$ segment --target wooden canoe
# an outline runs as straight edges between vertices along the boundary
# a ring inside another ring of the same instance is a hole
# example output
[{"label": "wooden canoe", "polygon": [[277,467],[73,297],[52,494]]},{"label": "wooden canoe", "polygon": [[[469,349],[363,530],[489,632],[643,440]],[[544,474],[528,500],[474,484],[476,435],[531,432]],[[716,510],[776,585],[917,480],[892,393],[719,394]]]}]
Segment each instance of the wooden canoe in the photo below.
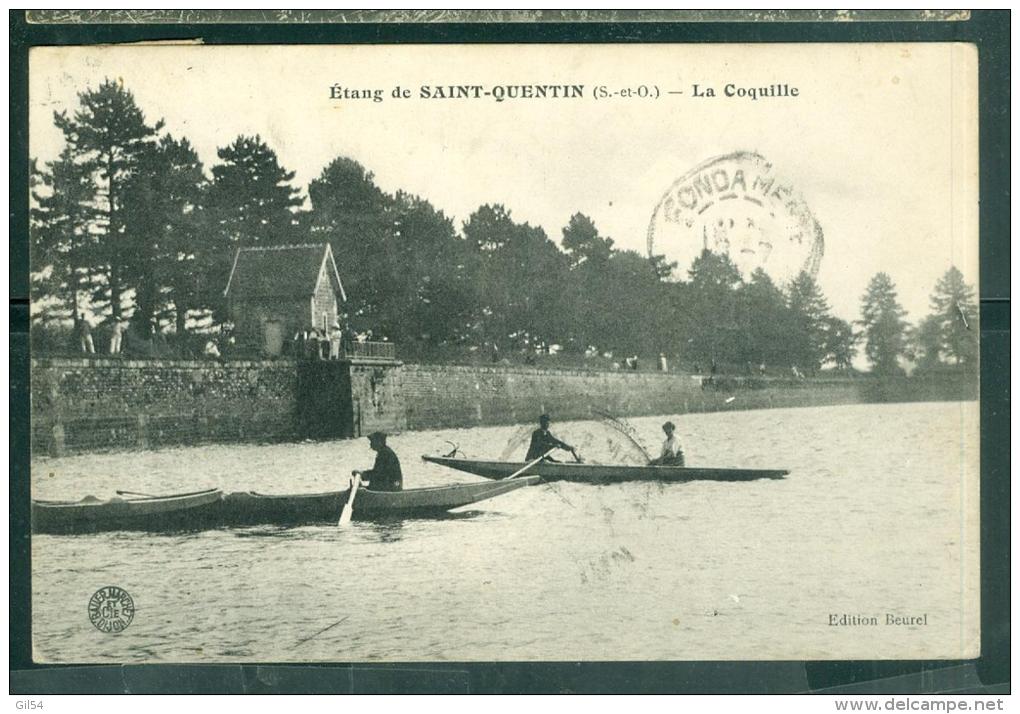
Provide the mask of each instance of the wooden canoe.
[{"label": "wooden canoe", "polygon": [[[373,491],[366,488],[359,488],[355,501],[353,515],[354,520],[378,520],[437,516],[453,509],[479,502],[539,482],[538,477],[524,477],[496,483],[489,481],[391,492]],[[216,511],[217,526],[268,525],[292,526],[296,525],[337,524],[350,490],[332,492],[286,495],[270,495],[253,492],[239,492],[227,494]]]},{"label": "wooden canoe", "polygon": [[[783,470],[671,467],[667,466],[610,465],[542,461],[524,471],[525,475],[540,475],[545,482],[558,480],[598,484],[643,481],[684,482],[698,480],[729,481],[745,481],[761,479],[781,479],[790,472]],[[425,461],[492,479],[504,479],[524,468],[526,462],[507,462],[424,456]]]},{"label": "wooden canoe", "polygon": [[33,500],[32,505],[32,530],[38,533],[83,533],[119,530],[140,530],[171,531],[191,528],[194,523],[201,522],[218,504],[224,495],[218,488],[202,491],[154,497],[100,499],[90,496],[78,501],[55,501]]}]

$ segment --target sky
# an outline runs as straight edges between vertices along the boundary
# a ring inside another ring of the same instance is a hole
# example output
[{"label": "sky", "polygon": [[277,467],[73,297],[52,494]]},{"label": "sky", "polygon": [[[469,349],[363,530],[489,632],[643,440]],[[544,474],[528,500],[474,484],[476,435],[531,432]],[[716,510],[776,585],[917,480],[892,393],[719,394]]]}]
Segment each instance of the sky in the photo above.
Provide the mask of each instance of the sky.
[{"label": "sky", "polygon": [[[482,203],[504,203],[515,220],[540,226],[557,242],[572,213],[583,212],[620,247],[645,253],[649,223],[661,198],[679,178],[713,158],[735,152],[755,152],[769,162],[824,233],[824,254],[816,276],[836,315],[857,320],[868,279],[881,270],[892,276],[910,321],[923,319],[935,281],[954,263],[973,286],[977,281],[977,118],[976,51],[960,44],[663,45],[233,46],[176,45],[33,48],[30,55],[30,153],[41,161],[53,160],[63,146],[52,112],[76,109],[78,93],[111,77],[130,90],[149,121],[165,120],[168,133],[189,138],[208,168],[217,161],[216,150],[242,135],[260,134],[303,190],[333,158],[343,154],[362,163],[385,191],[402,190],[422,196],[461,225]],[[422,99],[422,86],[481,85],[483,90],[518,85],[584,85],[580,99]],[[799,96],[750,99],[721,96],[728,83],[738,87],[796,87]],[[676,259],[690,254],[683,235],[658,233],[654,251]],[[380,90],[384,100],[331,98],[334,84],[346,90]],[[643,88],[659,97],[594,96],[597,86],[612,92]],[[694,85],[714,88],[716,97],[694,97]],[[395,87],[411,90],[412,98],[393,99]],[[337,256],[341,272],[354,269]]]}]

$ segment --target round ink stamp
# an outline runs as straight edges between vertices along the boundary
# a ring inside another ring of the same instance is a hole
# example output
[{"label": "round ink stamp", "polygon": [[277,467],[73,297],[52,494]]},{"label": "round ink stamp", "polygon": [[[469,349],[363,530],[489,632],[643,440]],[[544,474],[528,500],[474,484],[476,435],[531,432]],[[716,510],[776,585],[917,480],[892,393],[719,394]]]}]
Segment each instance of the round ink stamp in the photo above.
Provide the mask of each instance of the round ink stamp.
[{"label": "round ink stamp", "polygon": [[115,586],[106,586],[98,590],[90,599],[88,606],[88,612],[90,620],[95,627],[105,633],[120,633],[129,626],[133,619],[135,608],[131,596],[124,590]]},{"label": "round ink stamp", "polygon": [[730,257],[745,278],[760,267],[778,284],[787,283],[803,271],[816,276],[824,250],[823,232],[803,199],[763,156],[752,152],[737,152],[709,159],[677,179],[663,195],[654,209],[647,233],[648,255],[658,253],[678,262],[679,270],[686,270],[704,250]]}]

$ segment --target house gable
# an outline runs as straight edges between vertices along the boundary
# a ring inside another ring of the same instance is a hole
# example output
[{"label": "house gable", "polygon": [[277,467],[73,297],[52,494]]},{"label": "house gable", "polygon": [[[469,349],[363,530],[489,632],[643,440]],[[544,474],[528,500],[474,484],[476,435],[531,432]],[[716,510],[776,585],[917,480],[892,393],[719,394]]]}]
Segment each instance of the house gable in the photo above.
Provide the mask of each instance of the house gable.
[{"label": "house gable", "polygon": [[317,293],[321,282],[326,279],[330,281],[332,285],[333,292],[339,295],[341,300],[346,302],[347,298],[335,263],[330,244],[327,243],[313,293]]},{"label": "house gable", "polygon": [[262,299],[275,299],[312,298],[323,278],[328,277],[335,293],[346,299],[329,244],[306,244],[265,247],[238,248],[224,294],[233,301],[246,301]]}]

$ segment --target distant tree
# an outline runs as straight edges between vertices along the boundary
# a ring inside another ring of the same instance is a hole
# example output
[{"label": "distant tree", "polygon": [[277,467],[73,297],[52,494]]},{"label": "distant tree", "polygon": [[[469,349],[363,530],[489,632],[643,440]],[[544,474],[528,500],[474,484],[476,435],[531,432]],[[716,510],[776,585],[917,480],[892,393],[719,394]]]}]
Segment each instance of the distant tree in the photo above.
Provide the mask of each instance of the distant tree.
[{"label": "distant tree", "polygon": [[978,357],[978,313],[974,288],[966,284],[962,273],[953,265],[938,281],[931,297],[931,317],[937,326],[938,348],[941,355],[958,365],[965,364],[976,365]]},{"label": "distant tree", "polygon": [[676,261],[667,261],[666,256],[659,254],[654,254],[649,257],[653,269],[657,278],[661,281],[665,281],[671,279],[678,264]]},{"label": "distant tree", "polygon": [[355,329],[381,331],[386,320],[382,308],[392,288],[393,272],[398,261],[390,256],[398,250],[392,239],[399,219],[394,210],[394,201],[375,184],[374,175],[357,162],[345,157],[337,157],[326,166],[318,177],[309,184],[310,212],[306,221],[311,241],[328,241],[331,245],[349,300],[346,309],[351,315]]},{"label": "distant tree", "polygon": [[456,234],[452,221],[423,198],[404,193],[386,194],[374,183],[374,175],[353,159],[341,157],[334,159],[308,187],[312,207],[306,218],[310,239],[330,242],[350,301],[347,306],[357,330],[369,330],[399,341],[419,340],[436,344],[458,342],[466,337],[474,316],[474,260],[466,242]]},{"label": "distant tree", "polygon": [[476,335],[480,341],[498,345],[501,349],[542,346],[557,342],[565,337],[566,327],[562,298],[563,281],[568,269],[567,258],[540,228],[514,222],[509,212],[502,205],[483,205],[470,216],[463,226],[463,233],[476,261],[475,281]]},{"label": "distant tree", "polygon": [[583,352],[593,346],[601,350],[610,350],[609,342],[619,342],[618,335],[611,337],[605,333],[606,317],[605,306],[612,300],[611,289],[607,276],[607,264],[615,252],[612,238],[602,237],[590,218],[577,212],[569,220],[568,225],[563,228],[561,244],[568,258],[570,271],[564,278],[560,288],[568,323],[565,327],[568,347],[576,352]]},{"label": "distant tree", "polygon": [[141,156],[150,149],[163,125],[161,120],[153,126],[148,125],[131,92],[124,89],[120,83],[107,79],[95,90],[88,90],[79,94],[80,108],[70,117],[65,111],[54,114],[55,125],[62,131],[74,163],[89,176],[88,189],[95,212],[90,231],[93,240],[83,255],[89,271],[102,277],[92,282],[94,303],[110,305],[114,317],[121,317],[123,293],[126,287],[123,275],[130,251],[126,235],[130,230],[131,216],[122,211],[122,194],[126,184],[137,170]]},{"label": "distant tree", "polygon": [[492,252],[510,245],[518,232],[519,226],[512,220],[510,212],[502,204],[486,204],[481,206],[469,216],[463,227],[463,234],[469,244],[478,252]]},{"label": "distant tree", "polygon": [[854,331],[850,323],[834,316],[828,316],[825,321],[824,336],[823,344],[825,353],[824,361],[831,362],[839,370],[848,370],[852,368],[852,364],[857,352],[857,344],[861,336]]},{"label": "distant tree", "polygon": [[790,313],[790,330],[788,334],[787,352],[791,363],[803,369],[811,371],[817,370],[825,360],[827,355],[827,333],[831,319],[828,303],[813,277],[808,272],[801,272],[789,285],[787,291],[787,303]]},{"label": "distant tree", "polygon": [[740,287],[742,280],[739,270],[727,255],[713,253],[706,249],[694,260],[688,271],[689,284],[696,289],[705,291],[709,293],[716,291],[720,294],[728,293]]},{"label": "distant tree", "polygon": [[32,272],[32,298],[36,304],[45,305],[45,297],[56,298],[59,306],[56,314],[44,316],[77,318],[81,307],[80,296],[86,285],[92,258],[89,254],[95,244],[90,232],[95,216],[93,187],[88,169],[77,163],[70,147],[65,146],[58,159],[47,163],[44,169],[39,169],[33,160],[32,179],[33,206],[30,221],[30,265]]},{"label": "distant tree", "polygon": [[334,158],[309,185],[309,195],[313,208],[314,224],[318,230],[356,234],[377,229],[379,221],[389,205],[389,197],[376,185],[373,174],[355,160],[342,156]]},{"label": "distant tree", "polygon": [[898,301],[895,287],[891,279],[886,273],[880,272],[872,278],[862,299],[862,321],[866,342],[865,353],[871,363],[873,371],[879,374],[898,374],[901,370],[897,359],[907,351],[907,324],[904,319],[905,312]]},{"label": "distant tree", "polygon": [[297,211],[303,202],[298,189],[290,184],[296,174],[281,167],[276,153],[258,136],[238,136],[229,146],[218,149],[217,153],[220,163],[212,167],[213,179],[208,191],[207,212],[218,249],[213,278],[219,291],[224,289],[237,247],[290,244],[301,241]]},{"label": "distant tree", "polygon": [[126,235],[132,249],[126,264],[126,278],[136,288],[137,324],[155,326],[158,319],[172,314],[178,333],[184,333],[189,309],[211,306],[205,295],[223,288],[219,284],[211,290],[203,288],[207,265],[217,257],[213,243],[208,238],[204,223],[203,200],[207,183],[201,162],[187,139],[179,140],[167,135],[142,155],[137,172],[125,186],[123,204],[124,213],[132,216],[131,229]]},{"label": "distant tree", "polygon": [[744,341],[742,352],[739,357],[739,362],[750,362],[754,365],[787,365],[792,364],[789,354],[789,335],[794,326],[785,296],[763,269],[758,268],[751,275],[748,282],[740,288],[739,293]]},{"label": "distant tree", "polygon": [[596,332],[596,344],[617,354],[634,354],[655,355],[660,352],[676,352],[676,334],[672,325],[674,314],[669,308],[669,285],[661,280],[653,262],[643,255],[632,251],[614,251],[597,278],[602,287],[597,285],[587,304],[596,306],[597,313],[594,325]]},{"label": "distant tree", "polygon": [[388,289],[382,307],[384,332],[399,339],[424,341],[436,344],[457,342],[466,337],[473,313],[472,294],[474,288],[470,273],[471,261],[465,241],[457,236],[452,221],[424,199],[400,192],[394,197],[390,211],[393,217],[392,232],[387,241],[394,249],[387,251]]},{"label": "distant tree", "polygon": [[705,250],[693,261],[688,271],[688,280],[681,292],[682,307],[680,314],[681,325],[680,332],[688,336],[683,352],[685,357],[706,362],[736,363],[743,354],[745,342],[738,293],[742,280],[739,270],[728,256]]},{"label": "distant tree", "polygon": [[601,236],[590,218],[580,213],[575,213],[570,219],[568,225],[562,229],[562,245],[570,259],[571,265],[575,266],[585,263],[595,266],[603,266],[614,252],[613,246],[615,242],[610,238]]},{"label": "distant tree", "polygon": [[918,370],[927,371],[936,369],[942,364],[940,356],[940,331],[939,320],[934,316],[930,315],[921,321],[917,328],[911,333],[913,356]]}]

